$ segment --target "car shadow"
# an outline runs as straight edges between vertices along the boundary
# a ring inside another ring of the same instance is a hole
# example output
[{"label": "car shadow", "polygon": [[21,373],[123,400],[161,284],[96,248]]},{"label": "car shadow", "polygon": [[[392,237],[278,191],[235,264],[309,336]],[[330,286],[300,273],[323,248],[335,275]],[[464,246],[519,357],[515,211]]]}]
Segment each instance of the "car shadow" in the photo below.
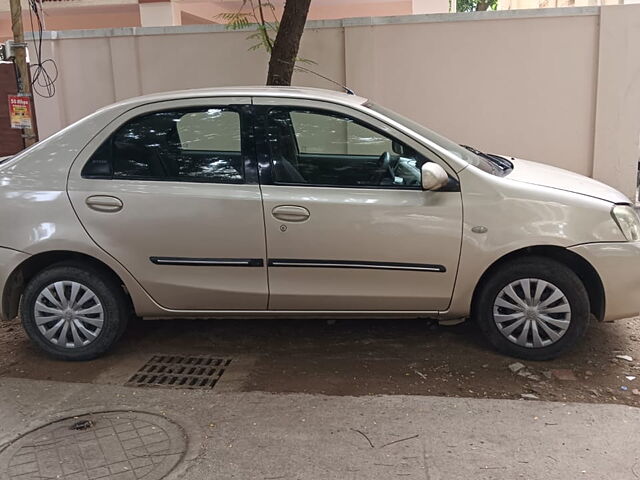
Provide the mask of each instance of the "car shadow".
[{"label": "car shadow", "polygon": [[[596,323],[591,326],[582,342],[572,351],[556,360],[545,362],[522,362],[536,381],[514,374],[508,366],[520,361],[493,351],[472,321],[446,328],[424,320],[392,319],[322,320],[300,319],[271,319],[195,320],[178,319],[174,320],[133,321],[116,347],[104,357],[88,362],[73,363],[51,360],[30,344],[19,329],[14,329],[13,364],[0,366],[0,376],[94,383],[118,383],[133,373],[145,359],[157,354],[206,355],[229,359],[246,369],[239,389],[280,393],[295,392],[340,395],[404,394],[517,398],[523,393],[534,392],[542,398],[557,400],[603,401],[616,395],[606,395],[606,389],[619,389],[620,377],[629,365],[612,360],[617,352],[640,358],[640,323],[639,319],[610,323]],[[571,382],[559,382],[544,375],[554,370],[571,370],[577,379]],[[596,389],[605,393],[597,397],[587,393]],[[6,334],[0,340],[7,342]]]}]

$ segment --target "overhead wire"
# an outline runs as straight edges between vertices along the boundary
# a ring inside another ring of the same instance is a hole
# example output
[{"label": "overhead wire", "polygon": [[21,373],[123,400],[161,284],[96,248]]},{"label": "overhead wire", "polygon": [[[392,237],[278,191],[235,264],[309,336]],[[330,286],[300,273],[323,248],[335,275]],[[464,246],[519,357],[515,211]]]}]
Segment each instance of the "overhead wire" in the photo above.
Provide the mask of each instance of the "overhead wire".
[{"label": "overhead wire", "polygon": [[[34,46],[34,54],[35,58],[30,58],[31,74],[31,83],[33,92],[43,98],[50,98],[54,96],[56,91],[55,83],[58,78],[59,73],[57,64],[54,59],[49,58],[43,60],[42,50],[43,34],[44,29],[42,5],[38,0],[29,0],[29,14]],[[37,22],[37,31],[34,24],[34,15]]]}]

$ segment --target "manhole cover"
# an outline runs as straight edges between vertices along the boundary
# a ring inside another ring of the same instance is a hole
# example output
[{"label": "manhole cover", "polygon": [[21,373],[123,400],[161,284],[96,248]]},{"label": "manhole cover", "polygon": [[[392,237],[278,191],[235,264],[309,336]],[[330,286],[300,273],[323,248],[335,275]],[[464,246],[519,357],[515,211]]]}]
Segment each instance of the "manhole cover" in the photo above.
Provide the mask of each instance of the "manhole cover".
[{"label": "manhole cover", "polygon": [[78,480],[109,479],[136,480],[140,479],[151,480],[161,479],[177,465],[185,453],[187,446],[185,433],[178,425],[160,416],[138,412],[104,412],[60,420],[26,434],[13,443],[0,457],[6,469],[4,478],[12,480],[36,480],[47,479]]},{"label": "manhole cover", "polygon": [[147,387],[190,388],[190,389],[203,388],[209,389],[214,387],[232,360],[205,356],[155,355],[128,380],[126,386]]}]

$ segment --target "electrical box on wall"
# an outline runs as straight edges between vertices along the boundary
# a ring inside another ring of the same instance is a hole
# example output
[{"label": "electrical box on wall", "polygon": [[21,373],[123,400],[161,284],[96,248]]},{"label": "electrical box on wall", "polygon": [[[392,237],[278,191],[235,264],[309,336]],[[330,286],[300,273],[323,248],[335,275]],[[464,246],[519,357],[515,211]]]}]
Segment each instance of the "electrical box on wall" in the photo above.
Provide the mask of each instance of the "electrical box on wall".
[{"label": "electrical box on wall", "polygon": [[24,43],[17,43],[12,40],[8,40],[3,43],[0,43],[0,61],[10,61],[14,59],[15,55],[16,47],[25,47],[25,51],[28,44]]},{"label": "electrical box on wall", "polygon": [[8,40],[0,45],[0,61],[9,61],[13,59],[15,55],[14,50],[14,43],[12,40]]}]

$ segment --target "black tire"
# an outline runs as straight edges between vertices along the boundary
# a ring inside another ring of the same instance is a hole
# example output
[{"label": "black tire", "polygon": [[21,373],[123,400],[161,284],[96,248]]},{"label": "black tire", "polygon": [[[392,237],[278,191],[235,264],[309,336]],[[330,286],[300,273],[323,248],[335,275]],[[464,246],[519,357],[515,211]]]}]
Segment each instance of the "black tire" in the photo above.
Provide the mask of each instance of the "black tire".
[{"label": "black tire", "polygon": [[[497,350],[511,356],[527,360],[549,360],[557,357],[571,349],[584,334],[588,328],[590,317],[590,307],[588,293],[576,273],[562,263],[543,257],[529,257],[515,260],[500,266],[484,281],[475,295],[472,315],[486,338]],[[565,333],[555,343],[537,348],[518,345],[501,333],[494,320],[494,303],[500,292],[512,282],[525,278],[540,279],[551,283],[563,292],[571,309],[569,326]]]},{"label": "black tire", "polygon": [[[125,331],[130,313],[130,308],[123,288],[113,276],[91,266],[77,263],[60,263],[52,266],[35,275],[26,286],[21,300],[20,309],[23,327],[31,340],[41,349],[51,356],[60,360],[79,361],[89,360],[99,357],[112,347]],[[83,346],[68,348],[53,343],[45,338],[36,323],[35,314],[35,306],[37,298],[46,287],[58,281],[71,281],[76,282],[90,289],[98,298],[103,310],[103,321],[102,328],[93,341]]]}]

